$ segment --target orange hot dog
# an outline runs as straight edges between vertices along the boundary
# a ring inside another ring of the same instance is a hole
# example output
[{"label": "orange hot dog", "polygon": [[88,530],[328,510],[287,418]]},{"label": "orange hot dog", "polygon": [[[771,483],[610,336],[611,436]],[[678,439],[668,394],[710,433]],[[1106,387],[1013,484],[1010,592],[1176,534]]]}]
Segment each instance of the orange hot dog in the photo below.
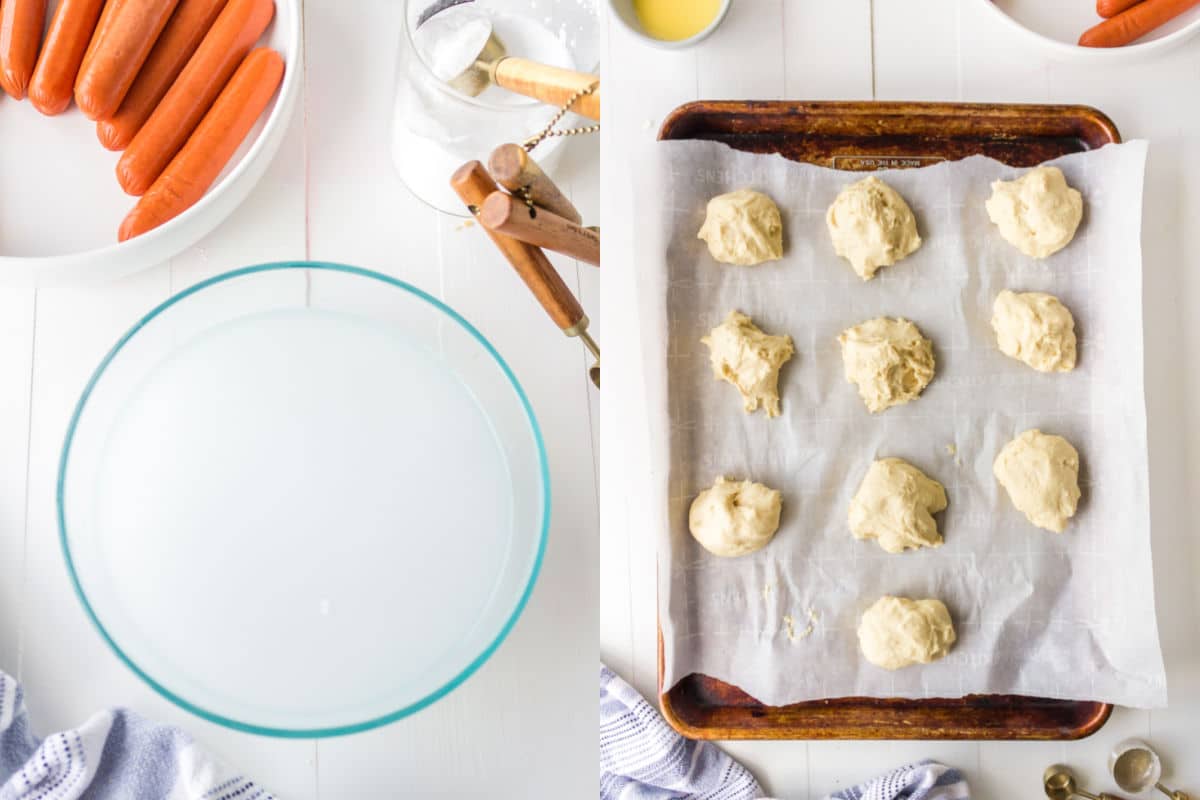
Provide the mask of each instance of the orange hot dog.
[{"label": "orange hot dog", "polygon": [[97,135],[103,146],[110,150],[121,150],[126,147],[166,93],[202,40],[225,5],[226,0],[181,0],[158,39],[116,113],[112,116],[97,122]]},{"label": "orange hot dog", "polygon": [[119,240],[124,241],[157,227],[187,210],[201,198],[230,160],[270,101],[284,76],[284,62],[280,54],[263,46],[252,51],[243,61],[183,147],[123,221],[119,231]]},{"label": "orange hot dog", "polygon": [[1143,0],[1132,7],[1082,33],[1078,44],[1087,47],[1119,47],[1132,42],[1196,5],[1200,0]]},{"label": "orange hot dog", "polygon": [[88,118],[97,119],[108,116],[116,112],[179,0],[121,0],[97,38],[90,56],[86,56],[76,79],[74,94],[76,103]]},{"label": "orange hot dog", "polygon": [[42,38],[46,9],[46,0],[5,0],[0,6],[0,85],[9,95],[18,100],[24,98],[35,67]]},{"label": "orange hot dog", "polygon": [[94,55],[98,43],[104,36],[111,24],[112,20],[118,9],[126,0],[105,0],[101,13],[94,30],[77,73],[86,69]]},{"label": "orange hot dog", "polygon": [[230,0],[176,80],[131,141],[117,164],[116,172],[119,183],[129,195],[141,195],[147,190],[185,143],[239,65],[269,24],[274,14],[274,0]]},{"label": "orange hot dog", "polygon": [[36,109],[45,115],[56,115],[65,110],[70,104],[77,74],[98,22],[105,0],[60,0],[42,47],[28,90],[30,100]]},{"label": "orange hot dog", "polygon": [[1097,0],[1096,5],[1096,10],[1098,15],[1104,18],[1110,18],[1135,5],[1142,0]]}]

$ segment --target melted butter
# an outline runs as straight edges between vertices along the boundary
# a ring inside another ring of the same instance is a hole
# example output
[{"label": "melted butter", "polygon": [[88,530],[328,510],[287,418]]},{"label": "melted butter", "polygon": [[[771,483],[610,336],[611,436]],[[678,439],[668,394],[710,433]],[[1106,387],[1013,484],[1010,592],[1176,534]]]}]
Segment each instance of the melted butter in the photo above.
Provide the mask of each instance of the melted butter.
[{"label": "melted butter", "polygon": [[649,36],[666,41],[676,41],[690,38],[704,30],[716,18],[721,6],[721,0],[634,0],[634,9],[643,28]]}]

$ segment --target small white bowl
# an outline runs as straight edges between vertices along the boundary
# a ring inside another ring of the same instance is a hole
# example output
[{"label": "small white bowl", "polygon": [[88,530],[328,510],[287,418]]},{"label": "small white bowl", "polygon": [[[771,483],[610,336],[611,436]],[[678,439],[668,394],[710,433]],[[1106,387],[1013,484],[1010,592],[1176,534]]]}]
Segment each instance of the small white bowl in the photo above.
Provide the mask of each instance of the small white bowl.
[{"label": "small white bowl", "polygon": [[303,82],[300,0],[277,0],[273,22],[260,43],[280,51],[286,63],[282,85],[265,113],[217,181],[196,205],[158,228],[123,243],[117,241],[118,225],[137,200],[121,191],[113,171],[120,154],[106,151],[96,138],[95,125],[73,107],[59,116],[47,117],[37,112],[28,101],[16,102],[7,97],[0,101],[0,191],[8,199],[0,205],[0,286],[74,286],[102,283],[164,262],[196,243],[235,210],[263,175],[278,150],[293,115]]},{"label": "small white bowl", "polygon": [[733,0],[722,0],[720,9],[710,24],[692,37],[680,40],[663,40],[649,35],[642,26],[634,9],[633,0],[608,0],[609,11],[621,25],[634,36],[651,45],[670,50],[683,49],[691,46],[708,37],[724,21]]},{"label": "small white bowl", "polygon": [[1162,53],[1200,32],[1200,6],[1195,7],[1148,34],[1136,43],[1116,48],[1081,47],[1074,42],[1083,31],[1103,20],[1095,12],[1092,0],[1080,0],[1076,3],[1047,3],[1040,0],[975,0],[993,17],[1012,30],[1018,31],[1026,40],[1043,48],[1056,60],[1080,63],[1110,64],[1127,63]]}]

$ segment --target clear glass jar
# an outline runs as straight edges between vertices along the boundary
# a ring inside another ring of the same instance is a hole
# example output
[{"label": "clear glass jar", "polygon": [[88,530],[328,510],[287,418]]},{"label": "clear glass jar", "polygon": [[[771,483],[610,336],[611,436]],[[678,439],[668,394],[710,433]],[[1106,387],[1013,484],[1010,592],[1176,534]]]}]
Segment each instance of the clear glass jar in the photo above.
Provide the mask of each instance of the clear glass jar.
[{"label": "clear glass jar", "polygon": [[[441,211],[461,216],[468,214],[448,184],[451,174],[462,164],[474,158],[485,162],[493,148],[509,142],[519,143],[541,130],[558,109],[493,86],[476,97],[465,96],[448,86],[447,63],[454,64],[458,53],[445,51],[455,29],[485,21],[505,46],[508,54],[581,71],[595,71],[598,64],[598,0],[471,0],[444,10],[418,26],[419,19],[435,0],[405,0],[392,135],[392,158],[403,182],[418,198]],[[563,139],[552,138],[538,146],[534,156],[544,170],[552,174]],[[562,124],[581,125],[581,119],[569,114]]]}]

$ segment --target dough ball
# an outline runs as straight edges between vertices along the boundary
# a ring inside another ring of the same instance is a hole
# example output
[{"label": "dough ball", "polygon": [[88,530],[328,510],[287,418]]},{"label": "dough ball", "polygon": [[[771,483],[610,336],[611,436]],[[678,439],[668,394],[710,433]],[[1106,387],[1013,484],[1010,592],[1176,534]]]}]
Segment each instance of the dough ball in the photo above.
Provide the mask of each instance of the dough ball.
[{"label": "dough ball", "polygon": [[1025,515],[1031,523],[1041,528],[1060,533],[1064,530],[1067,520],[1075,514],[1081,493],[1078,485],[1079,457],[1075,448],[1061,436],[1045,434],[1035,428],[1020,434],[1002,449],[994,461],[993,468],[995,476],[1008,494],[1015,507]]},{"label": "dough ball", "polygon": [[736,387],[742,396],[744,410],[748,413],[754,412],[762,404],[769,418],[780,415],[780,403],[777,386],[780,367],[795,354],[791,337],[786,335],[769,335],[760,330],[748,316],[737,311],[731,311],[722,323],[700,340],[710,348],[710,359],[715,379],[726,381]]},{"label": "dough ball", "polygon": [[850,504],[848,520],[852,534],[859,540],[876,540],[881,548],[889,553],[899,553],[905,550],[940,546],[943,540],[932,515],[947,508],[947,497],[943,486],[914,466],[899,458],[885,458],[873,462]]},{"label": "dough ball", "polygon": [[732,481],[720,476],[712,487],[701,492],[692,503],[689,515],[689,529],[696,541],[712,554],[724,557],[740,556],[759,550],[771,540],[778,529],[781,511],[781,493],[762,484],[749,481]]},{"label": "dough ball", "polygon": [[828,210],[826,220],[836,254],[847,259],[863,280],[870,280],[880,267],[892,265],[917,250],[921,243],[913,213],[901,195],[875,176],[870,176],[845,187]]},{"label": "dough ball", "polygon": [[859,393],[869,411],[875,413],[916,398],[933,378],[935,365],[931,341],[923,336],[917,326],[905,319],[882,317],[867,321],[844,331],[839,337],[846,379],[858,386]]},{"label": "dough ball", "polygon": [[894,670],[915,664],[926,664],[944,657],[957,638],[947,607],[938,599],[917,600],[901,597],[883,596],[862,615],[858,630],[860,649],[868,662],[885,669]]},{"label": "dough ball", "polygon": [[782,258],[782,223],[779,209],[770,197],[757,191],[743,189],[714,197],[708,202],[705,220],[698,234],[698,238],[705,240],[714,259],[727,264],[750,266]]},{"label": "dough ball", "polygon": [[999,348],[1004,354],[1021,361],[1040,372],[1070,372],[1076,365],[1076,339],[1072,314],[1057,298],[1049,294],[1033,292],[1019,293],[1003,290],[994,301],[992,323]]},{"label": "dough ball", "polygon": [[1002,236],[1024,254],[1034,258],[1045,258],[1063,248],[1071,241],[1082,218],[1083,201],[1080,192],[1070,187],[1059,168],[1042,166],[1033,169],[1013,181],[995,181],[992,185],[992,194],[986,203],[986,210],[992,222],[997,225]]}]

